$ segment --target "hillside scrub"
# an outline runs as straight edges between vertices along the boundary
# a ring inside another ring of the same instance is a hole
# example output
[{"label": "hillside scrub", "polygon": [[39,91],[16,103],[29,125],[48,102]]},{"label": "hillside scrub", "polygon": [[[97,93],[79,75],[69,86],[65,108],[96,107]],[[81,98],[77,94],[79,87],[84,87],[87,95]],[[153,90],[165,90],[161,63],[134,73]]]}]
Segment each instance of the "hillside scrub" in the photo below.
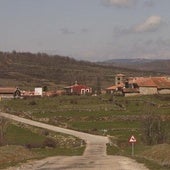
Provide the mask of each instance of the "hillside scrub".
[{"label": "hillside scrub", "polygon": [[97,90],[99,86],[99,82],[97,77],[100,77],[100,86],[103,88],[110,86],[114,83],[114,75],[120,73],[120,72],[126,75],[140,76],[141,75],[156,75],[156,73],[139,71],[111,66],[107,65],[108,66],[95,63],[84,61],[78,61],[72,58],[66,56],[54,55],[50,55],[43,53],[37,53],[35,54],[27,52],[18,52],[15,51],[11,52],[0,52],[0,83],[1,86],[15,86],[20,88],[24,90],[33,89],[34,87],[45,86],[50,90],[51,89],[62,88],[69,85],[74,84],[75,81],[78,81],[78,83],[87,85]]}]

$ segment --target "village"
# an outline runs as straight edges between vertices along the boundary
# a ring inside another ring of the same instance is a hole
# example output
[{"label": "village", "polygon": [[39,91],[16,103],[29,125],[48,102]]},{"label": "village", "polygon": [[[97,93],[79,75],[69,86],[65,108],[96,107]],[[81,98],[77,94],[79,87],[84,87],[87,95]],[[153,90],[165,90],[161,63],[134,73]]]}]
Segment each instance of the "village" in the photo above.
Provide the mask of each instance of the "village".
[{"label": "village", "polygon": [[[109,87],[104,88],[106,89],[101,89],[101,94],[108,94],[126,96],[148,95],[163,94],[170,94],[170,77],[165,76],[163,77],[127,77],[123,74],[116,74],[115,77],[114,83]],[[50,97],[60,95],[97,95],[97,94],[93,92],[92,88],[87,86],[87,85],[80,84],[79,85],[77,81],[74,82],[76,83],[70,86],[67,86],[62,89],[53,91],[44,90],[44,88],[42,87],[35,87],[33,91],[27,90],[23,90],[17,87],[0,87],[0,99],[14,98],[35,97]]]}]

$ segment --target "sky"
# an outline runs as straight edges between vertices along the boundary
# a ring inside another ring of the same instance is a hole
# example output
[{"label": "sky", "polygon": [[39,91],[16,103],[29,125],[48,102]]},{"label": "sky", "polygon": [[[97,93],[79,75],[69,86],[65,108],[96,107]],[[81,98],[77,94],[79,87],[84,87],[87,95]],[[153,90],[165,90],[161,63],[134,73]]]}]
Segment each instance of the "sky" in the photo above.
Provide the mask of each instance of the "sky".
[{"label": "sky", "polygon": [[6,51],[10,52],[14,50],[18,52],[33,52],[31,53],[44,52],[50,54],[55,54],[72,57],[79,60],[98,61],[103,61],[113,59],[141,58],[152,59],[170,59],[170,14],[169,10],[170,6],[170,0],[0,0],[0,51]]}]

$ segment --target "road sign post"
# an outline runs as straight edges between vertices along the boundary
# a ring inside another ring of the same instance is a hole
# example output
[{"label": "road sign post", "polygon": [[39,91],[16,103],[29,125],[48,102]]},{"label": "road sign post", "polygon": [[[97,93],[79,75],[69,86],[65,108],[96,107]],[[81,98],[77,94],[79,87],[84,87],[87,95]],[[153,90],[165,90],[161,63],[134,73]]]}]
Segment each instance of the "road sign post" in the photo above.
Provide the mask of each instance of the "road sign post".
[{"label": "road sign post", "polygon": [[132,151],[131,155],[134,156],[134,145],[136,142],[136,138],[132,135],[130,139],[129,140],[129,141],[132,145]]},{"label": "road sign post", "polygon": [[132,158],[134,155],[134,143],[132,143]]}]

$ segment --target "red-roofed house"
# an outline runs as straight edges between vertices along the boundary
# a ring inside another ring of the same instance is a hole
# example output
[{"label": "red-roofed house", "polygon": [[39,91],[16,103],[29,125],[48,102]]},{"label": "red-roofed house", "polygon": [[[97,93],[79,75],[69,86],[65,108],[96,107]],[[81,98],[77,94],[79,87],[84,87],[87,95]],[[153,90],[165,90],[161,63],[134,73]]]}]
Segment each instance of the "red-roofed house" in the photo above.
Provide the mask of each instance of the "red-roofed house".
[{"label": "red-roofed house", "polygon": [[89,87],[85,85],[80,85],[76,83],[78,82],[75,82],[75,84],[71,86],[68,86],[64,88],[67,95],[68,94],[74,94],[79,95],[90,94],[92,91],[93,90]]},{"label": "red-roofed house", "polygon": [[138,93],[134,92],[136,91],[140,92],[137,94],[145,95],[158,94],[170,94],[170,80],[168,78],[164,77],[138,77],[134,78],[131,78],[128,83],[129,88],[122,89],[125,96],[130,95],[134,95]]},{"label": "red-roofed house", "polygon": [[157,94],[157,86],[150,77],[144,77],[146,78],[142,77],[139,77],[135,79],[133,85],[133,86],[138,87],[140,94],[146,95],[153,94]]},{"label": "red-roofed house", "polygon": [[153,82],[157,85],[157,89],[159,94],[170,94],[170,79],[169,79],[166,77],[152,77]]},{"label": "red-roofed house", "polygon": [[107,88],[106,89],[106,93],[111,94],[116,93],[114,92],[120,91],[120,93],[125,85],[123,84],[125,83],[121,83],[121,84],[114,85]]},{"label": "red-roofed house", "polygon": [[21,92],[18,88],[12,87],[0,87],[0,98],[16,98],[21,96]]}]

